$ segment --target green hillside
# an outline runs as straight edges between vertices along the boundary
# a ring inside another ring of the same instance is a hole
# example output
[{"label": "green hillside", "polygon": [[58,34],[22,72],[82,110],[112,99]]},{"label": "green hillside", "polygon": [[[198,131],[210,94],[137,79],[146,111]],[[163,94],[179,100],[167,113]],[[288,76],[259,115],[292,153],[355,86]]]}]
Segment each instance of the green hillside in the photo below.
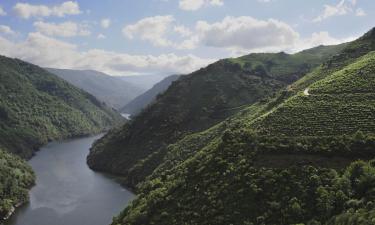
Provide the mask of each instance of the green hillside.
[{"label": "green hillside", "polygon": [[263,224],[271,225],[286,224],[327,225],[364,225],[373,224],[375,205],[375,164],[372,160],[375,156],[375,109],[374,104],[375,84],[374,80],[375,32],[372,30],[361,38],[347,45],[345,49],[328,60],[312,72],[277,94],[274,98],[251,105],[232,117],[205,131],[189,135],[168,147],[168,152],[162,162],[146,180],[138,186],[139,197],[113,221],[113,225],[126,224],[208,224],[244,224],[248,225]]},{"label": "green hillside", "polygon": [[35,176],[30,166],[26,164],[26,162],[20,158],[4,151],[0,149],[0,223],[3,218],[7,217],[9,213],[13,210],[13,207],[18,206],[28,201],[28,189],[34,184],[35,180]]},{"label": "green hillside", "polygon": [[42,145],[52,140],[86,135],[103,131],[110,128],[121,120],[120,116],[116,113],[103,105],[91,95],[69,84],[61,79],[41,68],[31,64],[16,59],[12,59],[0,56],[0,147],[23,157],[30,157],[34,151]]},{"label": "green hillside", "polygon": [[88,158],[88,163],[91,168],[103,171],[124,175],[125,181],[129,186],[133,187],[151,173],[161,162],[168,150],[167,145],[173,143],[188,134],[206,129],[224,120],[247,106],[256,102],[263,98],[272,96],[278,91],[310,71],[331,56],[336,54],[346,46],[344,45],[326,47],[322,46],[292,55],[284,53],[270,54],[252,54],[239,58],[222,60],[181,78],[173,83],[155,102],[142,111],[132,122],[121,129],[112,131],[95,144]]},{"label": "green hillside", "polygon": [[359,130],[368,133],[373,133],[375,129],[374,115],[375,111],[375,52],[371,52],[349,65],[336,72],[331,74],[307,87],[305,91],[301,91],[296,95],[290,98],[267,114],[259,118],[253,125],[262,134],[293,136],[313,136],[317,135],[322,136],[333,135],[352,134]]}]

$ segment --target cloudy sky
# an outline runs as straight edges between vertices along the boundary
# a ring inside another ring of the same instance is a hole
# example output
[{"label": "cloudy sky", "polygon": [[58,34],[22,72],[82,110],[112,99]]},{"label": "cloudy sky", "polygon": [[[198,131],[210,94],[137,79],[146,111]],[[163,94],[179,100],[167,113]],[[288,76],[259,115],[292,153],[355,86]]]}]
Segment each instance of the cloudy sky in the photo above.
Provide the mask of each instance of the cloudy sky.
[{"label": "cloudy sky", "polygon": [[311,0],[307,1],[295,0],[78,0],[74,1],[54,0],[28,0],[20,1],[0,0],[0,54],[21,59],[46,67],[85,69],[94,69],[113,75],[123,75],[189,73],[218,59],[238,56],[254,52],[272,52],[285,51],[291,53],[322,44],[335,44],[355,39],[374,26],[375,16],[375,0]]}]

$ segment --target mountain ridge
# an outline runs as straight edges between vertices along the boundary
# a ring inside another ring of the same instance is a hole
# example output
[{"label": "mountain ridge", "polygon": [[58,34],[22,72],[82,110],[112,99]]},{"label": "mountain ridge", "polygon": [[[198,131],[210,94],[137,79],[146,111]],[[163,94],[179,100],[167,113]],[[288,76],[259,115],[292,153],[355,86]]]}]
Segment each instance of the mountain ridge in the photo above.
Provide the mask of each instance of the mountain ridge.
[{"label": "mountain ridge", "polygon": [[[373,81],[375,45],[367,45],[360,42],[375,43],[375,38],[366,34],[361,38],[353,42],[340,54],[331,59],[306,76],[310,78],[318,75],[318,79],[309,79],[305,77],[281,91],[274,97],[249,106],[230,118],[207,130],[189,135],[169,146],[169,151],[163,162],[145,181],[138,185],[138,198],[118,216],[114,219],[113,224],[238,224],[331,224],[338,225],[371,224],[374,217],[370,214],[374,209],[373,203],[374,197],[373,193],[375,174],[374,160],[369,160],[375,156],[375,130],[371,122],[368,130],[362,128],[375,118],[373,97],[366,98],[368,93],[374,94],[375,85]],[[333,99],[335,101],[314,99],[317,93],[336,93],[338,89],[349,94]],[[363,111],[364,117],[353,114],[336,119],[336,113],[346,112],[345,104],[358,108],[359,113]],[[319,128],[307,136],[295,129],[305,126],[307,130],[313,123]],[[357,89],[366,90],[354,96],[349,92]],[[365,46],[365,49],[358,49],[350,54],[353,46]],[[315,106],[322,103],[329,105],[321,110]],[[351,117],[358,118],[357,123],[351,123]],[[273,132],[279,128],[288,129],[282,132]],[[310,116],[304,116],[315,110],[318,112]],[[307,96],[303,93],[305,88],[309,88]],[[283,120],[292,114],[290,121]],[[329,135],[331,127],[336,132]],[[305,104],[308,110],[300,110]],[[360,104],[363,99],[369,100],[371,104],[366,101]],[[289,135],[290,130],[296,132]],[[302,101],[296,104],[296,99]],[[328,119],[323,121],[320,117]],[[267,132],[263,131],[264,126]]]},{"label": "mountain ridge", "polygon": [[12,152],[27,158],[31,157],[34,151],[44,144],[52,140],[92,134],[108,129],[123,120],[120,115],[104,105],[91,95],[75,87],[53,74],[39,67],[21,60],[0,56],[0,92],[2,97],[0,100],[0,146],[4,149]]},{"label": "mountain ridge", "polygon": [[292,55],[281,53],[272,54],[268,53],[263,54],[252,54],[234,59],[224,59],[183,77],[174,82],[153,104],[147,107],[128,124],[121,129],[111,131],[94,145],[88,157],[88,164],[92,169],[119,174],[125,177],[126,182],[131,188],[151,174],[153,169],[157,167],[167,152],[167,146],[188,134],[204,130],[224,120],[239,111],[245,106],[256,102],[263,98],[270,97],[281,89],[318,65],[325,59],[341,50],[346,44],[337,46],[320,47]]}]

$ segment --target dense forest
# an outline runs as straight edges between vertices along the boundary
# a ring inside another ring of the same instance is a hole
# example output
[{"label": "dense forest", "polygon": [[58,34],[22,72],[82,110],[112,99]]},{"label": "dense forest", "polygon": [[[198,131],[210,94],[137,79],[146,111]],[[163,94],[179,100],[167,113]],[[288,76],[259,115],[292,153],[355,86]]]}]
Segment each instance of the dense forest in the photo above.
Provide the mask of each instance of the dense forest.
[{"label": "dense forest", "polygon": [[41,68],[17,59],[12,59],[5,57],[0,57],[0,104],[0,146],[4,149],[27,158],[33,154],[33,151],[49,141],[59,139],[86,135],[100,132],[108,129],[122,120],[120,115],[104,105],[91,95],[75,87],[63,80]]},{"label": "dense forest", "polygon": [[248,106],[224,121],[202,132],[191,134],[168,146],[164,157],[158,160],[157,168],[142,182],[137,186],[138,198],[117,217],[113,221],[113,225],[126,224],[291,224],[301,224],[318,225],[329,224],[342,225],[373,224],[374,219],[375,183],[375,131],[374,127],[375,53],[375,28],[362,37],[346,45],[339,53],[334,55],[305,76],[271,96]]},{"label": "dense forest", "polygon": [[331,56],[335,55],[344,48],[345,44],[335,46],[321,46],[294,54],[279,53],[257,54],[252,54],[238,58],[221,60],[173,82],[170,87],[131,121],[120,129],[113,130],[95,144],[88,158],[88,165],[94,169],[123,175],[127,185],[133,187],[151,173],[160,164],[166,153],[168,144],[174,143],[186,135],[206,129],[222,121],[261,99],[272,96],[278,91],[312,70]]},{"label": "dense forest", "polygon": [[28,201],[28,191],[31,186],[35,183],[35,176],[30,166],[26,164],[26,162],[17,156],[15,156],[0,149],[0,221],[5,218],[13,211],[15,206],[18,206]]}]

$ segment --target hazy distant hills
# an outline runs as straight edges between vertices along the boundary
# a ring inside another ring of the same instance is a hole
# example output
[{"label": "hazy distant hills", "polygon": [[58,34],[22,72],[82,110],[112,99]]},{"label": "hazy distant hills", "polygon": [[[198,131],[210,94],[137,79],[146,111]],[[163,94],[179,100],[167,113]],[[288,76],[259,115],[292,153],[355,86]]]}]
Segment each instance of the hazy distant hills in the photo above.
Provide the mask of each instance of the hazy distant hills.
[{"label": "hazy distant hills", "polygon": [[119,78],[129,83],[146,91],[153,87],[153,85],[154,85],[170,75],[166,74],[162,74],[164,75],[157,74],[154,74],[152,75],[143,75],[125,76],[119,76]]},{"label": "hazy distant hills", "polygon": [[134,99],[122,108],[120,111],[126,113],[133,115],[134,115],[138,114],[141,110],[151,103],[156,99],[157,95],[162,93],[170,86],[173,81],[177,80],[180,76],[181,75],[172,75],[165,78],[161,81],[156,84],[150,89],[145,92]]},{"label": "hazy distant hills", "polygon": [[109,106],[118,109],[122,107],[128,103],[140,94],[144,92],[146,89],[140,86],[131,83],[119,77],[111,76],[104,73],[92,70],[81,70],[59,69],[47,68],[48,71],[58,76],[72,84],[90,93],[100,100],[104,102]]}]

